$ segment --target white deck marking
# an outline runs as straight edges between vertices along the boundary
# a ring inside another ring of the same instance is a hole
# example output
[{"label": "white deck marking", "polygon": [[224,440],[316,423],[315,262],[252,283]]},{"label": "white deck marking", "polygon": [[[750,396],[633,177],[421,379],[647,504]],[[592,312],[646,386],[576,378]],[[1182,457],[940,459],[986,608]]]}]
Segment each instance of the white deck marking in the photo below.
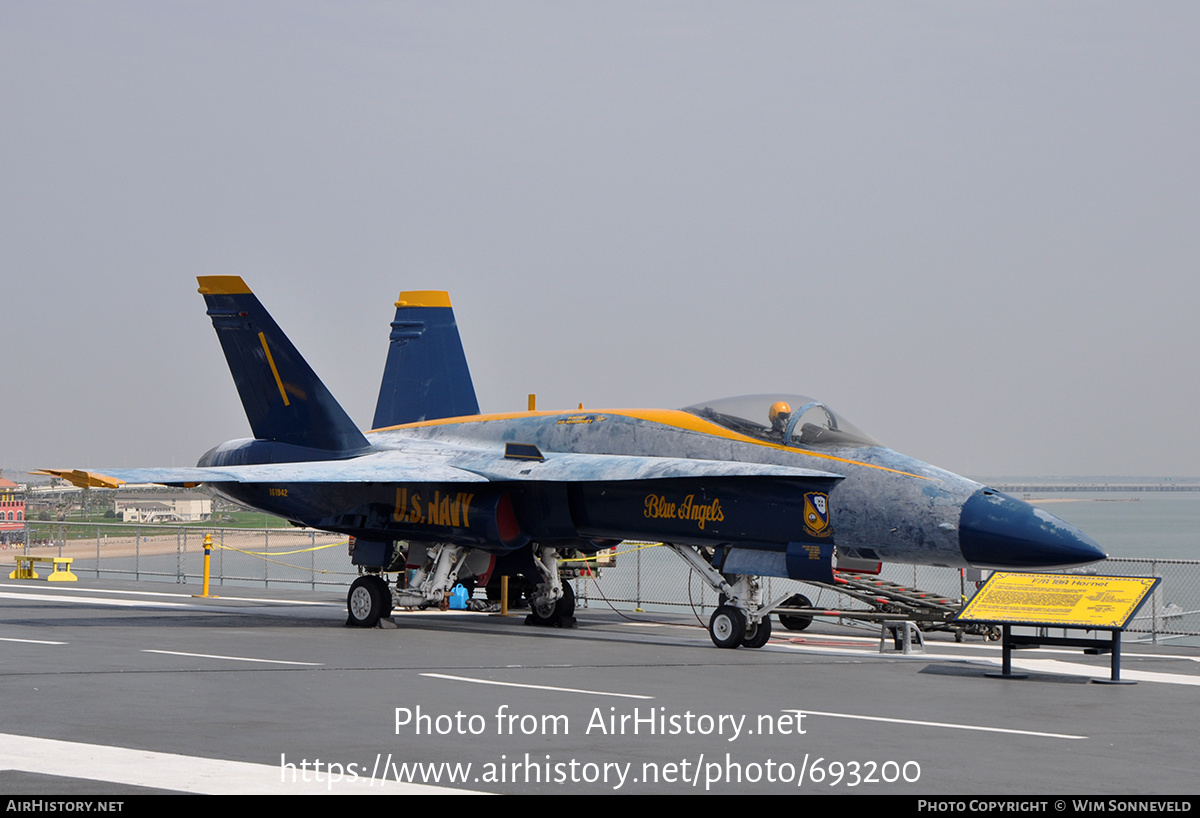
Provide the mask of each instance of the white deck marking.
[{"label": "white deck marking", "polygon": [[10,637],[0,637],[0,641],[33,644],[56,645],[65,645],[70,643],[60,641],[41,640],[16,638]]},{"label": "white deck marking", "polygon": [[29,602],[62,602],[78,604],[87,604],[134,608],[188,608],[205,609],[203,605],[164,601],[149,601],[118,599],[112,599],[101,597],[65,595],[54,593],[22,593],[0,592],[0,598],[18,600]]},{"label": "white deck marking", "polygon": [[[324,774],[316,782],[310,766],[309,781],[291,781],[291,769],[287,770],[287,782],[283,782],[284,772],[279,764],[260,764],[6,734],[0,734],[0,769],[109,782],[124,785],[203,794],[274,794],[278,795],[363,794],[393,795],[402,794],[466,794],[472,791],[440,786],[370,781],[370,772],[354,781],[329,782]],[[300,758],[289,758],[288,763],[300,762]]]},{"label": "white deck marking", "polygon": [[[194,594],[170,592],[106,589],[98,589],[87,587],[72,587],[64,584],[54,588],[55,591],[81,593],[98,592],[106,594],[134,596],[175,598],[185,600],[196,598]],[[342,602],[309,601],[303,600],[257,598],[253,597],[223,596],[222,601],[238,601],[307,606],[341,607]],[[37,595],[43,592],[42,589],[19,583],[0,583],[0,588],[12,588],[27,592],[31,595]],[[213,586],[219,588],[223,586]]]},{"label": "white deck marking", "polygon": [[[862,643],[864,647],[877,646],[880,640],[878,636],[866,637],[852,635],[802,636],[793,636],[786,633],[776,633],[776,637],[770,644],[775,645],[789,643],[799,646],[806,644],[817,645],[847,643]],[[1136,648],[1148,644],[1143,641],[1123,641],[1121,653],[1123,658],[1171,659],[1200,662],[1200,657],[1170,653],[1149,653],[1139,652]],[[974,642],[955,643],[927,642],[927,646],[934,646],[940,649],[952,649],[966,652],[977,651],[1001,653],[1003,644],[996,642]],[[1078,656],[1082,649],[1042,647],[1037,649],[1039,655],[1049,654]]]},{"label": "white deck marking", "polygon": [[317,663],[245,657],[222,655],[215,655],[151,649],[145,649],[141,652],[178,656],[248,662],[309,666],[323,666],[323,663]]},{"label": "white deck marking", "polygon": [[419,675],[427,677],[466,682],[477,684],[510,687],[549,691],[639,699],[653,699],[653,696],[633,694],[619,693],[609,691],[580,689],[489,680],[480,679],[435,673],[423,673]]},{"label": "white deck marking", "polygon": [[[948,654],[927,652],[906,655],[899,653],[880,654],[876,651],[845,648],[824,647],[771,642],[769,646],[777,646],[783,649],[820,654],[851,656],[862,658],[873,657],[890,660],[949,662],[968,664],[978,664],[998,667],[1002,666],[1002,655],[989,656]],[[1027,654],[1023,656],[1014,655],[1012,659],[1012,669],[1042,673],[1102,679],[1109,678],[1111,672],[1109,663],[1092,665],[1053,659],[1039,659]],[[1131,681],[1141,681],[1190,686],[1200,686],[1200,676],[1137,670],[1121,667],[1121,679]]]},{"label": "white deck marking", "polygon": [[[1110,679],[1111,671],[1110,665],[1097,666],[1053,660],[1039,660],[1031,657],[1027,658],[1022,657],[1019,665],[1015,657],[1012,664],[1014,669],[1018,668],[1029,671],[1065,675],[1073,675],[1099,679]],[[1122,666],[1119,677],[1124,681],[1137,681],[1154,682],[1190,686],[1200,686],[1200,676],[1189,676],[1178,674],[1136,670]],[[1000,666],[1000,660],[996,660],[995,664]]]},{"label": "white deck marking", "polygon": [[891,723],[972,731],[990,732],[1063,739],[1076,740],[1089,738],[1082,735],[1063,734],[964,724],[936,722],[829,712],[801,709],[783,711],[836,718]]}]

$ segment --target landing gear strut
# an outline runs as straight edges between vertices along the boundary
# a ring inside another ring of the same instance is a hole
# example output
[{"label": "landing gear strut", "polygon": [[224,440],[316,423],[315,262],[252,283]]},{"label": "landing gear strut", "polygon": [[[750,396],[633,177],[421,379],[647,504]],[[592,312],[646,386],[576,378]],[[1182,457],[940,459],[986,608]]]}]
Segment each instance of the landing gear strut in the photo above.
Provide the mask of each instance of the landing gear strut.
[{"label": "landing gear strut", "polygon": [[553,627],[573,627],[577,624],[574,617],[575,599],[572,587],[561,580],[558,568],[558,555],[556,549],[544,546],[535,548],[533,561],[543,581],[537,586],[529,597],[531,612],[526,619],[526,624]]},{"label": "landing gear strut", "polygon": [[419,607],[442,604],[455,582],[469,550],[461,546],[438,542],[428,547],[420,568],[408,588],[392,588],[379,574],[364,574],[356,579],[350,589],[347,601],[349,614],[348,625],[360,627],[374,627],[381,618],[390,616],[393,607]]},{"label": "landing gear strut", "polygon": [[694,547],[664,543],[684,560],[721,598],[720,604],[710,619],[709,626],[710,636],[716,647],[730,649],[739,647],[760,648],[767,644],[771,633],[771,620],[768,612],[780,603],[768,606],[762,605],[762,589],[759,577],[749,575],[725,576],[715,568]]}]

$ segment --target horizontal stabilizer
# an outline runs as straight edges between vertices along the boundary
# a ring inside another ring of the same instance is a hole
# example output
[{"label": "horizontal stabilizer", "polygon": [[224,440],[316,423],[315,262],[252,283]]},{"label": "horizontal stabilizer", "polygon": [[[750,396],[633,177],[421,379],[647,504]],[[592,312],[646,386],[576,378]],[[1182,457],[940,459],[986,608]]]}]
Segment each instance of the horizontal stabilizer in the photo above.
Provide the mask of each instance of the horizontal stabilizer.
[{"label": "horizontal stabilizer", "polygon": [[121,483],[126,482],[103,474],[72,469],[40,469],[29,472],[30,474],[47,475],[63,479],[80,488],[117,488]]}]

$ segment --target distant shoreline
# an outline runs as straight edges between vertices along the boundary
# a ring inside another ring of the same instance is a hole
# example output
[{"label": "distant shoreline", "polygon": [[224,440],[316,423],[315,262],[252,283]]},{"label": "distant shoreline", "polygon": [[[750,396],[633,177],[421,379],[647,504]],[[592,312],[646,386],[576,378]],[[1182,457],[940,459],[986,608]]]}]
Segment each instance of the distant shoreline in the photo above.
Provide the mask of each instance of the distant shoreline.
[{"label": "distant shoreline", "polygon": [[1031,493],[1091,492],[1135,493],[1152,492],[1200,492],[1200,484],[1184,483],[1131,483],[1127,484],[1113,483],[1098,484],[1088,483],[1074,483],[995,482],[981,481],[997,490],[1012,494]]}]

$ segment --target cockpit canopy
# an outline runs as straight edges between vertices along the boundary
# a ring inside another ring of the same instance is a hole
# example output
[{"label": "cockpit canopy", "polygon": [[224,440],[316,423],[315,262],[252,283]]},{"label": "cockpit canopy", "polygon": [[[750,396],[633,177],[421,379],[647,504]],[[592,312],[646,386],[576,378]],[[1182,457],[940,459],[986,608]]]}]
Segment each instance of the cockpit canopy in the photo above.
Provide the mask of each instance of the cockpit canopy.
[{"label": "cockpit canopy", "polygon": [[685,407],[683,411],[689,412],[740,434],[771,442],[799,448],[880,446],[881,444],[820,402],[806,396],[785,394],[762,394],[725,398]]}]

